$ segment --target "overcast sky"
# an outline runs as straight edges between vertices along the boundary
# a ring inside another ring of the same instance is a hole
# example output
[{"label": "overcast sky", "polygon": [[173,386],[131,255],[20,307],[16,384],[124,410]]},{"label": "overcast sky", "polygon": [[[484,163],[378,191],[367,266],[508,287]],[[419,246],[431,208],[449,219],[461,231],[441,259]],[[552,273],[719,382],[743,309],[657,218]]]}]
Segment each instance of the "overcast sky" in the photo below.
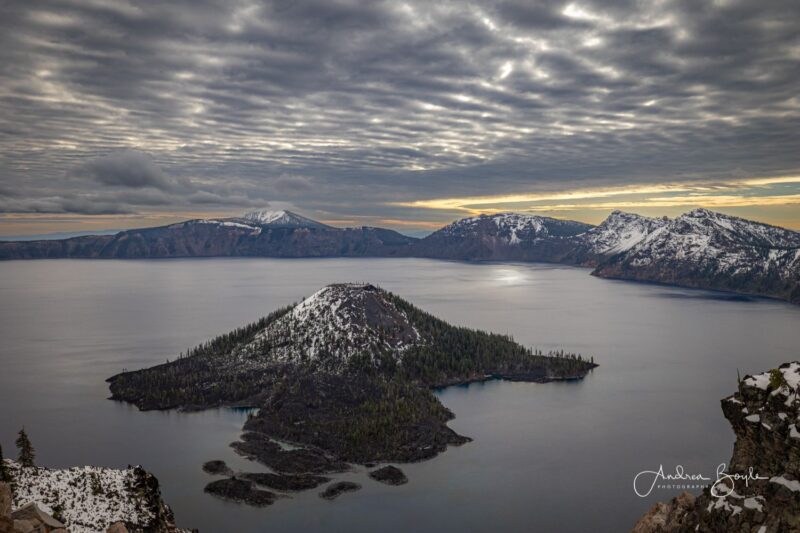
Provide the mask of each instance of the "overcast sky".
[{"label": "overcast sky", "polygon": [[615,207],[645,214],[676,214],[699,205],[800,229],[800,1],[698,1],[400,1],[206,1],[4,0],[0,5],[0,235],[154,225],[192,216],[235,214],[255,207],[289,208],[330,223],[345,225],[373,224],[409,230],[429,228],[470,213],[512,210],[597,222]]}]

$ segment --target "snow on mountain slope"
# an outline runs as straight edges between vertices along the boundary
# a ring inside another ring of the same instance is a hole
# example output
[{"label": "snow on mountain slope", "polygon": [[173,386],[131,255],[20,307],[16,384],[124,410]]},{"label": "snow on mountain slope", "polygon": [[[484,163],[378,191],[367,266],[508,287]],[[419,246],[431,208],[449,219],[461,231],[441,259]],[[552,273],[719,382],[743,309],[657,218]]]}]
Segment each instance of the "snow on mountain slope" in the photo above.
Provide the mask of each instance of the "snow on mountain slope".
[{"label": "snow on mountain slope", "polygon": [[583,237],[591,252],[596,254],[609,256],[626,251],[634,247],[654,231],[668,223],[665,219],[645,217],[635,214],[614,210],[604,222],[586,232]]},{"label": "snow on mountain slope", "polygon": [[669,225],[669,231],[674,235],[691,235],[704,236],[721,245],[741,245],[774,248],[795,248],[800,247],[800,233],[782,228],[710,211],[706,209],[696,209],[673,220]]},{"label": "snow on mountain slope", "polygon": [[631,265],[635,267],[656,263],[681,262],[692,262],[714,271],[732,276],[760,270],[774,270],[784,276],[790,276],[796,263],[798,249],[800,245],[800,233],[701,209],[697,209],[671,220],[648,235],[629,252]]},{"label": "snow on mountain slope", "polygon": [[655,281],[693,287],[712,288],[784,298],[794,302],[800,301],[800,233],[701,209],[697,209],[666,222],[653,230],[627,251],[611,258],[595,270],[595,274],[606,277]]},{"label": "snow on mountain slope", "polygon": [[411,346],[423,341],[417,330],[403,311],[396,307],[385,291],[369,284],[348,283],[331,285],[323,288],[296,305],[293,309],[258,333],[250,343],[240,348],[235,354],[240,361],[251,360],[254,353],[273,362],[318,363],[330,370],[340,369],[355,356],[366,355],[374,361],[380,354],[388,354],[396,358]]},{"label": "snow on mountain slope", "polygon": [[246,221],[261,225],[296,227],[323,228],[328,226],[308,218],[286,210],[278,210],[274,211],[268,210],[262,210],[245,213],[241,218]]},{"label": "snow on mountain slope", "polygon": [[513,245],[553,236],[565,236],[578,234],[592,226],[571,221],[567,221],[540,216],[515,213],[501,213],[490,215],[483,215],[462,219],[454,222],[436,232],[444,236],[455,237],[466,237],[484,234],[498,237]]},{"label": "snow on mountain slope", "polygon": [[33,501],[59,514],[72,533],[103,533],[113,522],[124,521],[143,530],[154,531],[175,531],[171,511],[161,500],[157,480],[138,466],[123,470],[89,466],[64,469],[52,469],[40,467],[21,467],[18,463],[6,460],[15,482],[14,499],[13,505],[15,509]]}]

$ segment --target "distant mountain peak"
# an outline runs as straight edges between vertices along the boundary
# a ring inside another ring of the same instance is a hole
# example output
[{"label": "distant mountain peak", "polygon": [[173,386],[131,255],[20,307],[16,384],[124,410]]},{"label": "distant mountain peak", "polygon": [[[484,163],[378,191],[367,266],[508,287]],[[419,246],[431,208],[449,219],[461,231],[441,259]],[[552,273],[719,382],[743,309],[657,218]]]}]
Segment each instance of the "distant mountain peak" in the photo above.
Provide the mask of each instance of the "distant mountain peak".
[{"label": "distant mountain peak", "polygon": [[703,219],[701,218],[716,219],[740,219],[737,217],[718,212],[705,208],[700,207],[692,210],[682,215],[683,218],[696,218]]},{"label": "distant mountain peak", "polygon": [[271,210],[266,209],[247,212],[240,218],[261,225],[296,227],[309,227],[318,228],[329,227],[324,224],[287,210]]}]

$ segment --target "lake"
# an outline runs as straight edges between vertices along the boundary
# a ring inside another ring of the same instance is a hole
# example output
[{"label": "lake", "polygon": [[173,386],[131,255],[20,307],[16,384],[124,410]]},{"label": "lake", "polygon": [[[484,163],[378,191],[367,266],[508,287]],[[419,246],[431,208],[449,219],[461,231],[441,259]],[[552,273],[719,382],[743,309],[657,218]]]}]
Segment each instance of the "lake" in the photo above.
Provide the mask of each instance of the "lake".
[{"label": "lake", "polygon": [[[16,432],[24,425],[36,449],[38,464],[55,467],[89,464],[117,467],[140,463],[160,479],[165,500],[174,508],[179,525],[197,527],[203,532],[374,531],[492,531],[617,532],[629,530],[640,515],[656,501],[668,499],[680,490],[655,490],[649,498],[638,498],[631,487],[636,472],[683,465],[687,470],[713,475],[718,464],[730,459],[734,436],[721,412],[719,400],[736,389],[736,372],[756,373],[798,357],[800,308],[783,302],[593,278],[586,269],[537,264],[475,264],[414,259],[317,259],[283,260],[237,258],[138,261],[74,260],[0,262],[0,443],[11,458]],[[358,471],[339,477],[358,480],[364,489],[329,502],[310,491],[261,509],[224,502],[202,493],[205,484],[214,479],[201,471],[202,462],[220,458],[237,468],[260,472],[265,469],[236,455],[227,445],[237,439],[247,412],[224,409],[196,413],[142,412],[128,405],[109,401],[106,378],[121,371],[158,364],[211,337],[251,321],[336,281],[375,282],[450,323],[514,335],[520,343],[545,350],[561,348],[594,357],[599,366],[583,382],[538,384],[494,381],[438,390],[439,398],[457,415],[450,427],[475,440],[423,463],[400,465],[411,482],[395,488],[376,483]]]}]

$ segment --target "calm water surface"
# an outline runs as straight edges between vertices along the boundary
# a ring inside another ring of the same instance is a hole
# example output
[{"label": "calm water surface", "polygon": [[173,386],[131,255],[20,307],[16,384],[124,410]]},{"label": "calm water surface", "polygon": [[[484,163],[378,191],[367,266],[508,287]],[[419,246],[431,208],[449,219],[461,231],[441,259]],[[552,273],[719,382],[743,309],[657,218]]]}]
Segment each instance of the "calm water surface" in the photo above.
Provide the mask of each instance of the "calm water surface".
[{"label": "calm water surface", "polygon": [[[678,491],[660,490],[647,500],[635,496],[631,481],[638,471],[678,465],[709,475],[732,454],[733,434],[721,413],[718,400],[735,389],[736,371],[752,373],[798,357],[800,308],[769,300],[736,301],[719,294],[597,279],[583,269],[524,264],[471,264],[417,260],[311,260],[211,259],[148,261],[18,261],[0,263],[0,441],[11,453],[16,431],[24,425],[37,449],[39,464],[62,467],[91,463],[115,467],[139,463],[158,475],[166,501],[175,509],[180,525],[199,527],[203,532],[316,531],[508,531],[625,532],[654,501],[667,499]],[[440,390],[440,398],[457,416],[450,426],[475,440],[427,462],[403,466],[411,482],[401,487],[386,487],[357,472],[344,476],[361,481],[365,489],[332,502],[320,500],[312,490],[262,510],[224,502],[204,494],[202,488],[211,478],[199,468],[206,459],[223,459],[241,469],[263,470],[234,454],[227,444],[237,439],[246,413],[218,409],[200,413],[140,412],[129,406],[109,401],[105,378],[120,371],[160,363],[191,346],[308,295],[327,283],[345,281],[376,282],[449,322],[513,335],[519,342],[544,349],[561,348],[593,356],[601,366],[580,384],[486,383]]]}]

